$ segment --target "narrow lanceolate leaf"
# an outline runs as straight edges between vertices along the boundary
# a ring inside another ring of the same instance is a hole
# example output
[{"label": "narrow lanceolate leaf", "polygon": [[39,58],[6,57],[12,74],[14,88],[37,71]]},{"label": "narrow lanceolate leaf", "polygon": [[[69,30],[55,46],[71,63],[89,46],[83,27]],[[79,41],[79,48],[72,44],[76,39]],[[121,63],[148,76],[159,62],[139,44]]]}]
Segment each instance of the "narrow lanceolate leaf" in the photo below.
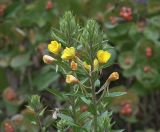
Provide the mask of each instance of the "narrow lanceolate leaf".
[{"label": "narrow lanceolate leaf", "polygon": [[90,100],[85,97],[81,97],[81,100],[85,103],[89,105],[91,104],[91,100]]},{"label": "narrow lanceolate leaf", "polygon": [[93,115],[89,112],[83,112],[79,117],[80,122],[81,121],[85,121],[83,120],[87,119]]},{"label": "narrow lanceolate leaf", "polygon": [[81,97],[91,97],[91,93],[90,95],[89,93],[85,95],[80,93],[63,93],[63,95],[68,96]]},{"label": "narrow lanceolate leaf", "polygon": [[74,122],[74,119],[73,121],[72,117],[69,116],[61,113],[57,115],[59,116],[59,117],[64,120],[70,122]]},{"label": "narrow lanceolate leaf", "polygon": [[126,92],[113,92],[111,93],[107,93],[105,97],[116,97],[121,96],[126,94]]},{"label": "narrow lanceolate leaf", "polygon": [[60,98],[61,99],[65,99],[66,97],[61,93],[59,92],[61,91],[59,91],[54,88],[50,89],[47,89],[47,91]]},{"label": "narrow lanceolate leaf", "polygon": [[75,124],[73,119],[71,119],[73,118],[69,116],[64,114],[58,114],[58,115],[61,119],[67,121],[65,123],[68,125],[76,127],[81,127],[79,125]]}]

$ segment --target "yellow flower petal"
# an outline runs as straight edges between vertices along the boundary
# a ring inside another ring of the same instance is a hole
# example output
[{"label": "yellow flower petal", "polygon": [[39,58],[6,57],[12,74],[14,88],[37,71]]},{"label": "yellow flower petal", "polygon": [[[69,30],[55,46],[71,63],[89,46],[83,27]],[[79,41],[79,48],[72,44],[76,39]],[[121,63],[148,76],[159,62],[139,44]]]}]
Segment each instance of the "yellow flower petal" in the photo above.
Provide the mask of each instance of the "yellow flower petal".
[{"label": "yellow flower petal", "polygon": [[107,51],[99,50],[97,53],[97,57],[100,64],[102,64],[107,63],[111,56],[111,54]]},{"label": "yellow flower petal", "polygon": [[61,50],[61,44],[56,41],[51,41],[51,42],[48,46],[48,50],[53,53],[56,54],[58,54]]},{"label": "yellow flower petal", "polygon": [[75,56],[75,48],[73,47],[69,47],[71,48],[66,47],[63,52],[62,56],[60,57],[64,60],[69,60],[74,58]]}]

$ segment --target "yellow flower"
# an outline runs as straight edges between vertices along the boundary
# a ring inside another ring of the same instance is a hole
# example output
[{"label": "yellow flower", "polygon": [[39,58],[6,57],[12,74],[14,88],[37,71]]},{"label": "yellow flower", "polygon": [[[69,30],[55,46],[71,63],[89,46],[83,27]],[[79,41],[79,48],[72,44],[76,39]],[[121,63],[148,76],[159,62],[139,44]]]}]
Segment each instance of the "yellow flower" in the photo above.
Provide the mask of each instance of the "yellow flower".
[{"label": "yellow flower", "polygon": [[100,64],[102,64],[107,63],[111,56],[111,54],[107,51],[99,50],[97,53],[97,57]]},{"label": "yellow flower", "polygon": [[55,61],[57,60],[52,57],[48,55],[44,55],[43,58],[44,63],[49,64],[51,64]]},{"label": "yellow flower", "polygon": [[77,70],[77,62],[76,64],[73,60],[70,65],[71,69],[73,70]]},{"label": "yellow flower", "polygon": [[66,75],[66,83],[71,84],[75,84],[79,82],[79,80],[75,77],[72,75]]},{"label": "yellow flower", "polygon": [[99,63],[97,59],[95,58],[93,63],[94,67],[95,70],[98,66],[99,64]]},{"label": "yellow flower", "polygon": [[119,73],[118,72],[114,72],[111,74],[110,75],[108,79],[110,81],[115,81],[119,79]]},{"label": "yellow flower", "polygon": [[90,70],[91,70],[91,65],[90,65],[85,62],[83,62],[83,66],[84,64],[85,69]]},{"label": "yellow flower", "polygon": [[75,56],[75,48],[73,47],[69,47],[71,48],[66,47],[63,52],[62,56],[60,57],[64,60],[66,60],[73,59]]},{"label": "yellow flower", "polygon": [[48,50],[53,53],[56,54],[58,54],[61,50],[61,44],[56,41],[51,41],[51,42],[48,46]]}]

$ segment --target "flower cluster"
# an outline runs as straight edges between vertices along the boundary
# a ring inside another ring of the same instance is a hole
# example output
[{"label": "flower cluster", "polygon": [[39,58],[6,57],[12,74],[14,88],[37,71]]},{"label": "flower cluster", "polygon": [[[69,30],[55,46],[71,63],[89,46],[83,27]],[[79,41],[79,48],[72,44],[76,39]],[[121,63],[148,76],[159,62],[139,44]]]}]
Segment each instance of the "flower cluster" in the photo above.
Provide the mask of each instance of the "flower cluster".
[{"label": "flower cluster", "polygon": [[[71,70],[75,71],[76,69],[77,71],[78,64],[76,62],[78,57],[79,61],[80,59],[76,54],[76,49],[73,47],[67,47],[63,50],[62,46],[60,45],[62,44],[56,41],[50,41],[52,42],[48,44],[48,50],[55,55],[55,57],[56,57],[58,58],[52,58],[54,57],[47,55],[44,55],[43,58],[44,63],[48,64],[52,64],[53,62],[57,61],[57,59],[59,58],[60,60],[60,58],[65,61],[69,61]],[[111,54],[107,51],[102,50],[98,50],[96,54],[96,57],[93,62],[94,70],[95,70],[100,66],[108,62],[111,56]],[[79,81],[75,77],[71,75],[67,75],[66,78],[66,83],[78,83]],[[86,62],[87,61],[82,61],[83,63],[82,65],[86,70],[91,71],[91,65]],[[58,57],[57,56],[60,56]]]},{"label": "flower cluster", "polygon": [[[111,56],[111,55],[108,51],[100,50],[97,52],[97,58],[95,58],[93,62],[94,70],[98,68],[98,66],[103,64],[107,63]],[[84,66],[87,70],[91,70],[91,65],[86,63],[87,62],[84,62]]]}]

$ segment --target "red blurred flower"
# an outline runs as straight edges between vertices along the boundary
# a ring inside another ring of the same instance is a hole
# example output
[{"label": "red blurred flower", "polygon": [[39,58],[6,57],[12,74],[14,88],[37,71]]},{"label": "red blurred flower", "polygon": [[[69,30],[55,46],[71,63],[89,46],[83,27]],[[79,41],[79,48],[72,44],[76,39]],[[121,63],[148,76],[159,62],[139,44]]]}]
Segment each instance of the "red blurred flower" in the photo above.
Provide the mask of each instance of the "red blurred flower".
[{"label": "red blurred flower", "polygon": [[153,52],[152,48],[151,47],[148,47],[145,49],[146,57],[149,58],[152,56]]},{"label": "red blurred flower", "polygon": [[122,7],[119,14],[121,17],[128,21],[131,21],[133,19],[132,14],[132,9],[129,7]]},{"label": "red blurred flower", "polygon": [[125,116],[128,116],[132,114],[132,107],[131,103],[127,102],[127,103],[122,104],[121,108],[120,113]]},{"label": "red blurred flower", "polygon": [[6,5],[2,4],[0,4],[0,16],[3,16],[4,14],[5,8],[6,10]]},{"label": "red blurred flower", "polygon": [[50,0],[48,0],[46,4],[45,10],[46,9],[48,11],[52,9],[54,6],[53,2]]},{"label": "red blurred flower", "polygon": [[16,98],[16,94],[14,90],[12,89],[14,88],[9,87],[7,88],[6,88],[3,94],[3,95],[8,101],[12,101]]},{"label": "red blurred flower", "polygon": [[4,124],[4,131],[7,132],[15,132],[14,129],[13,125],[11,123],[7,122],[5,123]]}]

